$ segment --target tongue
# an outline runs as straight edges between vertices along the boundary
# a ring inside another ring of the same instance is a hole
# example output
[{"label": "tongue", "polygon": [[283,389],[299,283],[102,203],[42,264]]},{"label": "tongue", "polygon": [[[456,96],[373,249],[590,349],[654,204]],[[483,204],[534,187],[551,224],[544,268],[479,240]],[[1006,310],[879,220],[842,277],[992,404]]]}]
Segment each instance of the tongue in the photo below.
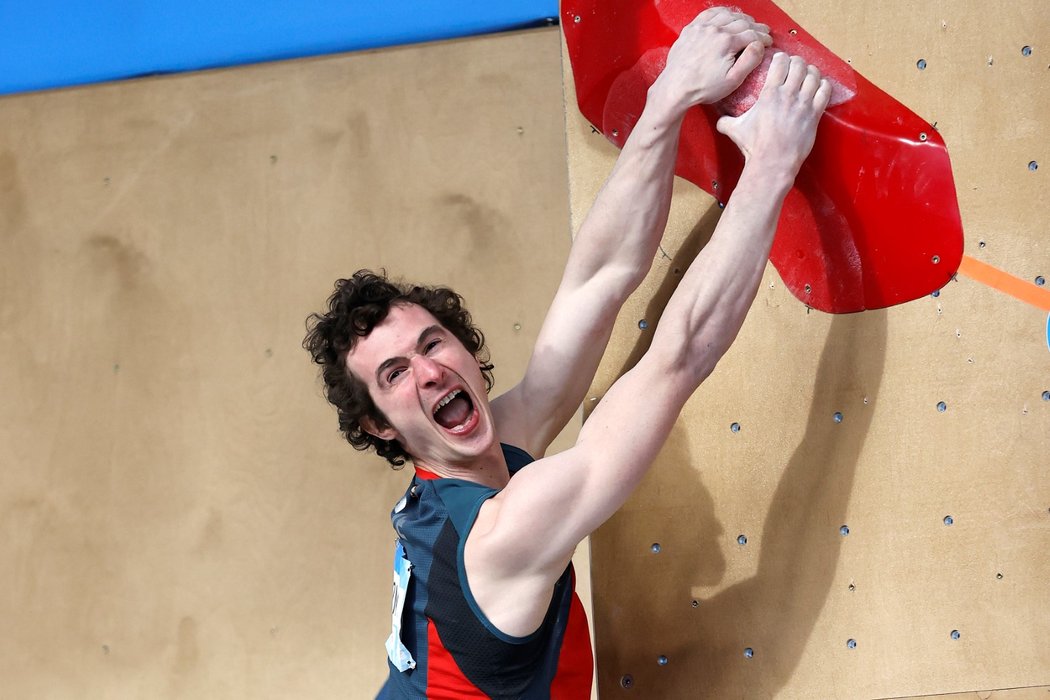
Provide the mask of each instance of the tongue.
[{"label": "tongue", "polygon": [[435,420],[443,427],[447,429],[451,429],[462,424],[468,418],[471,408],[470,402],[461,394],[437,411],[435,415]]}]

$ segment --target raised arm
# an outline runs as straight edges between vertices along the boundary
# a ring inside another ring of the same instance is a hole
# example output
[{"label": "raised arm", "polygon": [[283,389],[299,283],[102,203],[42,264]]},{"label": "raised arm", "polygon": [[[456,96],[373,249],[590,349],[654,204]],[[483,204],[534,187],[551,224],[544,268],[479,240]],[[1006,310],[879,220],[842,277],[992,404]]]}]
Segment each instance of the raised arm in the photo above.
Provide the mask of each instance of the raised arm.
[{"label": "raised arm", "polygon": [[[623,504],[655,458],[687,399],[710,373],[735,338],[753,300],[765,267],[782,203],[814,141],[816,127],[830,97],[830,85],[800,59],[778,54],[772,61],[766,83],[755,106],[739,118],[724,117],[717,126],[739,146],[746,158],[745,168],[711,240],[692,263],[664,311],[650,348],[637,365],[613,385],[582,429],[577,444],[566,452],[538,461],[512,480],[479,517],[478,551],[486,550],[488,566],[502,567],[511,589],[526,598],[538,595],[561,572],[578,542],[602,523]],[[493,609],[513,605],[512,599],[493,604]]]},{"label": "raised arm", "polygon": [[665,69],[650,89],[646,106],[573,243],[561,283],[544,322],[522,383],[492,402],[501,439],[518,445],[539,457],[581,404],[607,345],[616,315],[629,294],[638,286],[652,264],[667,220],[680,127],[686,110],[695,104],[716,102],[732,92],[761,61],[765,49],[771,42],[768,26],[754,22],[749,16],[717,7],[703,12],[684,29],[670,51]]}]

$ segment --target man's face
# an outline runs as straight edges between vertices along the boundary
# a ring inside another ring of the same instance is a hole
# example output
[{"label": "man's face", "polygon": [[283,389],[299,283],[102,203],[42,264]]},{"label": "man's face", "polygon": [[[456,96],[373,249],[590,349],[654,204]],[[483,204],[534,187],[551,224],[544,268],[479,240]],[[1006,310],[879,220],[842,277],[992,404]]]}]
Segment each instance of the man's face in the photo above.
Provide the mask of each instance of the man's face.
[{"label": "man's face", "polygon": [[362,427],[381,438],[398,440],[418,466],[467,466],[494,445],[495,433],[483,377],[477,359],[432,315],[417,304],[393,305],[386,318],[366,337],[359,340],[347,356],[346,365],[351,372],[365,383],[376,406],[389,420],[390,425],[378,425],[369,420],[362,420]]}]

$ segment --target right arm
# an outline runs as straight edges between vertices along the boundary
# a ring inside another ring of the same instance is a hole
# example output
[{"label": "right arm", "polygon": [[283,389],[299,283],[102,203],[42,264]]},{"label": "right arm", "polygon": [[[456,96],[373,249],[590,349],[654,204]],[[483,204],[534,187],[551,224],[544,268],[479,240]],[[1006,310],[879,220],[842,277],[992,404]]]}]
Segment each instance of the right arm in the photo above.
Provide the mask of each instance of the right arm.
[{"label": "right arm", "polygon": [[546,585],[561,573],[578,542],[598,527],[622,505],[649,468],[688,398],[708,375],[736,337],[754,297],[765,268],[783,201],[813,144],[816,127],[830,96],[830,85],[800,59],[775,56],[758,103],[739,118],[723,117],[717,128],[735,141],[745,155],[745,168],[710,241],[689,268],[664,311],[648,353],[610,389],[584,425],[573,449],[535,463],[513,480],[494,500],[486,521],[491,525],[484,550],[492,554],[489,565],[505,564],[508,577],[532,581],[535,586]]}]

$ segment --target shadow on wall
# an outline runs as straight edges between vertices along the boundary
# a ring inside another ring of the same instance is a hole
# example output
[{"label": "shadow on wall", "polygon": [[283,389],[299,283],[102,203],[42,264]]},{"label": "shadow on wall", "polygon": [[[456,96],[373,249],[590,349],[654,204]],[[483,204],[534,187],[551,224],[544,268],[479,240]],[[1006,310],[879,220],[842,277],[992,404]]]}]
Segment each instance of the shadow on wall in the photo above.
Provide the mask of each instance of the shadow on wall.
[{"label": "shadow on wall", "polygon": [[839,425],[828,419],[828,409],[852,389],[861,389],[871,403],[876,399],[885,362],[887,318],[885,310],[853,316],[835,316],[831,323],[814,384],[812,404],[804,436],[784,468],[763,526],[757,574],[703,602],[696,642],[706,696],[725,697],[732,689],[753,686],[752,671],[745,662],[743,650],[750,646],[762,655],[762,692],[772,694],[784,686],[792,676],[822,608],[829,595],[840,555],[842,538],[835,530],[844,523],[862,447],[870,428],[873,410],[850,410],[850,420]]},{"label": "shadow on wall", "polygon": [[[692,604],[692,587],[715,587],[725,574],[724,533],[712,495],[701,480],[702,470],[731,467],[709,462],[714,449],[703,455],[691,455],[688,426],[677,424],[653,468],[626,509],[617,514],[592,538],[592,557],[615,570],[595,571],[595,612],[612,638],[595,640],[602,689],[618,688],[622,677],[630,673],[635,688],[664,697],[726,697],[756,694],[772,696],[790,680],[831,589],[843,541],[837,527],[844,522],[859,459],[875,407],[862,405],[863,396],[875,403],[885,363],[887,327],[885,310],[832,318],[812,390],[812,402],[804,435],[792,455],[767,466],[783,470],[759,539],[749,545],[760,547],[757,574],[710,597]],[[647,310],[647,318],[656,319],[680,278],[672,269],[683,267],[708,240],[719,215],[717,210],[702,220],[671,264],[672,270]],[[633,365],[645,351],[650,334],[642,334],[624,369]],[[840,425],[830,420],[829,406],[839,405],[849,418]],[[649,554],[646,537],[661,541],[662,556]],[[755,650],[755,660],[744,658],[747,646]],[[659,667],[661,654],[674,661]],[[693,436],[693,442],[711,439]],[[640,533],[650,523],[654,529]]]}]

